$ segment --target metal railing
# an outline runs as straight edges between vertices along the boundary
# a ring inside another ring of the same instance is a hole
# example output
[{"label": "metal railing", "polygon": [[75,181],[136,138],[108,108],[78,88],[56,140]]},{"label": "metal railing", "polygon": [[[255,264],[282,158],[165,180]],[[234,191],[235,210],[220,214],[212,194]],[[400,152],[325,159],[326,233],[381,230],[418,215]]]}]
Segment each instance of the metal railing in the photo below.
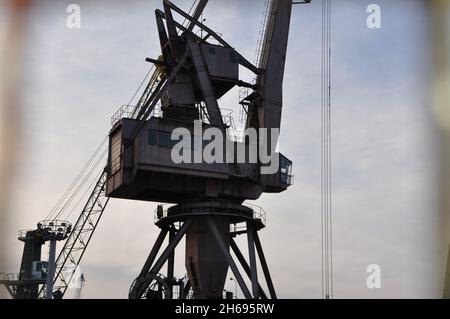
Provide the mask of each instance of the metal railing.
[{"label": "metal railing", "polygon": [[119,121],[123,118],[130,118],[133,113],[136,107],[137,106],[129,105],[123,105],[112,115],[111,120],[111,125],[113,126]]},{"label": "metal railing", "polygon": [[[156,208],[154,212],[154,221],[155,223],[159,220],[168,216],[168,209],[175,205],[169,204],[167,204],[159,203]],[[161,208],[160,212],[158,212],[159,207],[161,207]]]},{"label": "metal railing", "polygon": [[[239,101],[238,101],[241,106],[239,110],[239,122],[244,124],[247,120],[248,110],[248,105],[244,102],[247,97],[254,91],[249,88],[245,87],[243,87],[239,89]],[[252,81],[256,83],[256,80]]]},{"label": "metal railing", "polygon": [[[266,226],[267,219],[265,210],[260,206],[254,204],[248,203],[244,203],[243,206],[248,208],[252,210],[253,214],[253,219],[259,219],[264,226]],[[157,207],[154,212],[154,221],[155,223],[161,219],[167,217],[169,208],[175,206],[172,204],[164,204],[160,203]],[[230,225],[230,232],[245,231],[246,229],[246,223],[245,222],[241,223],[235,224]],[[162,207],[158,213],[158,206]]]},{"label": "metal railing", "polygon": [[25,238],[28,231],[29,232],[34,230],[30,229],[21,229],[23,230],[19,230],[18,233],[18,238]]},{"label": "metal railing", "polygon": [[[225,109],[221,108],[222,117],[224,124],[228,127],[227,131],[227,135],[230,140],[234,142],[242,142],[243,138],[243,131],[237,130],[235,124],[233,115],[233,111],[229,109]],[[111,116],[111,125],[113,126],[123,118],[135,118],[135,115],[139,114],[140,110],[136,110],[136,106],[130,105],[123,105]],[[161,118],[163,114],[162,111],[160,102],[158,102],[154,109],[151,113],[150,117],[154,117]],[[206,116],[201,112],[201,120],[206,123],[209,122]]]},{"label": "metal railing", "polygon": [[56,235],[58,235],[65,238],[70,233],[72,229],[72,224],[69,222],[65,220],[43,220],[38,223],[38,229],[41,229],[49,233]]},{"label": "metal railing", "polygon": [[15,281],[19,280],[19,273],[0,273],[0,281]]},{"label": "metal railing", "polygon": [[224,124],[227,126],[227,135],[230,141],[237,142],[241,142],[243,139],[243,131],[241,131],[237,130],[233,115],[233,110],[221,108],[221,111]]},{"label": "metal railing", "polygon": [[[257,205],[248,203],[241,204],[246,207],[251,209],[253,213],[253,219],[259,219],[264,226],[266,226],[266,213],[262,207]],[[230,232],[233,233],[245,233],[247,230],[247,226],[246,222],[240,222],[242,223],[232,224],[230,226]]]},{"label": "metal railing", "polygon": [[[125,118],[134,118],[140,111],[140,109],[136,109],[136,106],[132,105],[122,105],[111,117],[111,125],[113,126],[122,119]],[[161,107],[160,106],[160,102],[158,102],[154,109],[151,113],[150,117],[161,117],[162,115]]]},{"label": "metal railing", "polygon": [[253,218],[256,219],[260,219],[263,224],[266,225],[266,213],[262,207],[254,204],[249,203],[245,203],[242,205],[253,210]]}]

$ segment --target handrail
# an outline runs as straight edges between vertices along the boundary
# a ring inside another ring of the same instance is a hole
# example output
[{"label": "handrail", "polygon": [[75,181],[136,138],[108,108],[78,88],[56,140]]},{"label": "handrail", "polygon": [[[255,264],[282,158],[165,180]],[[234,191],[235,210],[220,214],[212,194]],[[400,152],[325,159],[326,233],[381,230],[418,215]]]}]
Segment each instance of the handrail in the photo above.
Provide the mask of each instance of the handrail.
[{"label": "handrail", "polygon": [[0,281],[15,281],[19,280],[19,273],[0,273]]},{"label": "handrail", "polygon": [[[253,219],[260,219],[263,225],[266,226],[266,223],[267,219],[265,210],[260,206],[255,204],[247,203],[243,203],[242,206],[246,207],[252,210],[253,214],[253,216],[252,214]],[[164,218],[168,217],[168,209],[176,205],[172,204],[167,204],[159,203],[155,209],[154,214],[154,219],[155,223],[161,219]],[[162,212],[158,217],[158,206],[162,206]]]}]

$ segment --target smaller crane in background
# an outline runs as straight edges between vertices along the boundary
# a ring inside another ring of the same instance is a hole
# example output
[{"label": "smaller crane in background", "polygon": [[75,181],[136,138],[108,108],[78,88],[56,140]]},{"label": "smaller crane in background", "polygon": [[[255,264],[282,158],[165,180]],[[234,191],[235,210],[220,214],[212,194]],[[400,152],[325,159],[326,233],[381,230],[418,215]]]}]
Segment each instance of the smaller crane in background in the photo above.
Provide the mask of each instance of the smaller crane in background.
[{"label": "smaller crane in background", "polygon": [[444,284],[443,299],[450,299],[450,244],[449,247],[447,260],[447,264],[445,277]]},{"label": "smaller crane in background", "polygon": [[[70,236],[72,229],[72,224],[66,221],[52,220],[46,220],[38,223],[36,230],[27,230],[19,231],[18,239],[24,243],[24,247],[21,265],[19,274],[3,274],[0,278],[0,284],[4,285],[12,297],[16,299],[36,299],[39,295],[39,286],[45,287],[45,289],[41,288],[42,295],[47,299],[51,299],[56,296],[53,292],[53,285],[56,268],[56,242],[66,240]],[[42,246],[49,241],[49,257],[47,262],[41,259]]]}]

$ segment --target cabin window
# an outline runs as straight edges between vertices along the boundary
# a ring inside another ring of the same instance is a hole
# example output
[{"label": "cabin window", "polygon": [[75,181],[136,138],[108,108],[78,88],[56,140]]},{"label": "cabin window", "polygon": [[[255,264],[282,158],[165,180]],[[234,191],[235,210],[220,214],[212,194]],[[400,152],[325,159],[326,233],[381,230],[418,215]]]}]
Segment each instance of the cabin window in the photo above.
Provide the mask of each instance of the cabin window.
[{"label": "cabin window", "polygon": [[111,141],[111,173],[113,174],[120,170],[121,166],[121,133],[120,131],[118,132],[112,136]]},{"label": "cabin window", "polygon": [[149,130],[148,135],[148,144],[152,146],[154,146],[158,144],[158,132],[154,130]]},{"label": "cabin window", "polygon": [[291,161],[281,154],[280,155],[280,180],[282,184],[287,185],[292,185],[293,180],[292,179],[292,161]]},{"label": "cabin window", "polygon": [[170,132],[166,132],[153,130],[149,130],[148,133],[148,144],[151,146],[156,146],[168,148],[172,148],[177,142],[178,144],[178,140],[172,140],[171,138],[171,134]]},{"label": "cabin window", "polygon": [[171,134],[167,132],[159,132],[159,135],[158,144],[160,147],[164,147],[168,148],[171,147]]},{"label": "cabin window", "polygon": [[[152,146],[157,146],[167,148],[171,148],[181,141],[180,137],[179,139],[172,140],[171,135],[173,135],[169,132],[166,132],[153,130],[149,130],[148,133],[148,144]],[[191,136],[185,136],[182,138],[187,138],[188,140]]]}]

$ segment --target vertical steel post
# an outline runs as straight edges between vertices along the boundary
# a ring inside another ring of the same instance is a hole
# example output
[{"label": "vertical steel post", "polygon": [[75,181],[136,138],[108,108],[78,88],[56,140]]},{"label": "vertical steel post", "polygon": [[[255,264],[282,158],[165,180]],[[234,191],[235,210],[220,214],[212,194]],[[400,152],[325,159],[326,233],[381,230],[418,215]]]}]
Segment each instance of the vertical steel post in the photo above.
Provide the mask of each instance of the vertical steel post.
[{"label": "vertical steel post", "polygon": [[267,264],[262,247],[257,231],[256,233],[255,231],[254,236],[255,244],[260,260],[264,275],[265,275],[266,281],[269,291],[270,295],[272,299],[277,299],[275,291],[273,284]]},{"label": "vertical steel post", "polygon": [[215,223],[212,218],[208,216],[207,219],[210,227],[217,242],[235,277],[246,299],[252,299],[252,296],[245,283],[238,269],[222,239]]},{"label": "vertical steel post", "polygon": [[[239,249],[235,241],[231,238],[230,245],[233,251],[241,265],[244,270],[250,279],[251,279],[251,272],[250,267],[244,257],[242,253]],[[259,290],[259,296],[263,299],[267,299],[267,297],[264,291],[259,283],[258,282]]]},{"label": "vertical steel post", "polygon": [[154,274],[157,274],[160,270],[169,257],[169,256],[176,247],[185,234],[191,222],[190,218],[184,222],[182,226],[172,240],[168,245],[159,258],[155,263],[150,272]]},{"label": "vertical steel post", "polygon": [[259,296],[259,289],[257,273],[257,269],[255,253],[254,236],[254,228],[251,222],[247,221],[247,232],[248,246],[250,265],[251,274],[252,290],[253,296],[256,300]]},{"label": "vertical steel post", "polygon": [[[173,250],[169,255],[168,259],[167,272],[167,276],[170,280],[171,279],[174,277],[174,265],[175,255],[175,251]],[[174,226],[172,226],[169,232],[169,243],[172,242],[175,236],[175,233]]]},{"label": "vertical steel post", "polygon": [[48,269],[47,280],[46,295],[46,299],[52,299],[53,297],[53,284],[55,272],[56,264],[56,242],[55,238],[50,240],[49,250]]},{"label": "vertical steel post", "polygon": [[[169,286],[170,292],[173,293],[173,286],[174,272],[175,252],[175,248],[169,255],[167,265],[167,275]],[[169,243],[172,242],[175,236],[175,225],[172,225],[169,232]]]},{"label": "vertical steel post", "polygon": [[140,273],[140,276],[143,276],[148,273],[156,257],[165,238],[167,234],[168,230],[168,228],[163,228],[160,232],[156,241],[144,265]]}]

